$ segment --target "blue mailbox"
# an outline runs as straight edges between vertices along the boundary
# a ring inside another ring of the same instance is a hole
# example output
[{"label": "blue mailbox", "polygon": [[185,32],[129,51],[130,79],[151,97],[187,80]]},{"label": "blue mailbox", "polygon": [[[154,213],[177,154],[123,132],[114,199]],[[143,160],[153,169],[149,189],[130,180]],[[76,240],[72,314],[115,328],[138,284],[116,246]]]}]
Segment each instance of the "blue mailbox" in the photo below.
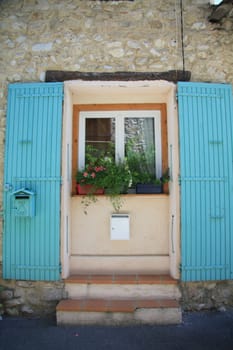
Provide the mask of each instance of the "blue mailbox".
[{"label": "blue mailbox", "polygon": [[22,189],[17,190],[12,193],[13,199],[13,201],[14,215],[18,217],[31,217],[35,216],[35,193],[25,188],[20,188]]}]

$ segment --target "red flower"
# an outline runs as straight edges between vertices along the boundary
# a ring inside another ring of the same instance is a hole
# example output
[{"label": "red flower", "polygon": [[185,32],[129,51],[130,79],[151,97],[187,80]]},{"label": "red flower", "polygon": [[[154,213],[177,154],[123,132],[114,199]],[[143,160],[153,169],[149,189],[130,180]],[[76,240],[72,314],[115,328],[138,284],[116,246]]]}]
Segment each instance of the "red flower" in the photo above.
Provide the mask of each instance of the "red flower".
[{"label": "red flower", "polygon": [[105,170],[106,169],[102,166],[97,166],[93,169],[97,172],[100,172]]}]

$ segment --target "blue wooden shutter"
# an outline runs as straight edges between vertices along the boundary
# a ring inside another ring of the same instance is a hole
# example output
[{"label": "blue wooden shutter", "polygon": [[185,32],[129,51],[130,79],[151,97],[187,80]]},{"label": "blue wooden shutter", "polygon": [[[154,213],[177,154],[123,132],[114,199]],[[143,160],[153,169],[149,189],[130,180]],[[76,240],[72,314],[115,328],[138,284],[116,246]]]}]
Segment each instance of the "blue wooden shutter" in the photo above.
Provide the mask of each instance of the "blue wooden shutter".
[{"label": "blue wooden shutter", "polygon": [[232,93],[230,85],[199,83],[178,83],[179,124],[180,138],[180,169],[181,191],[181,256],[181,272],[182,280],[187,281],[222,280],[233,278],[233,251],[232,247],[233,239],[233,173],[232,169],[233,155],[233,133],[232,124],[233,120],[232,103]]},{"label": "blue wooden shutter", "polygon": [[[63,83],[26,83],[9,85],[8,92],[7,126],[5,151],[4,196],[4,224],[3,247],[3,277],[7,279],[40,280],[58,280],[60,276],[59,265],[60,255],[59,251],[60,231],[60,197],[61,175],[61,144]],[[35,194],[35,216],[30,217],[16,216],[13,192],[24,187]]]}]

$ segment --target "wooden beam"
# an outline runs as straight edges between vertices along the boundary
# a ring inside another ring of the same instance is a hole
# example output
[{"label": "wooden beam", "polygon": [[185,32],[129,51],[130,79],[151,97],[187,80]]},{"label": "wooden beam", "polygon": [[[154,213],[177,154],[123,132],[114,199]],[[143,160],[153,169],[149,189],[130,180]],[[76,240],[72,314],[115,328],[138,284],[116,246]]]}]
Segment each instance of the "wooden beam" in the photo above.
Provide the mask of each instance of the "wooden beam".
[{"label": "wooden beam", "polygon": [[179,81],[190,81],[191,76],[191,72],[189,71],[176,70],[172,70],[164,72],[114,72],[110,73],[102,72],[85,72],[71,71],[67,71],[47,70],[45,80],[47,82],[63,82],[69,80],[79,80],[92,81],[96,80],[105,81],[126,81],[149,80],[163,80],[170,81],[176,83]]}]

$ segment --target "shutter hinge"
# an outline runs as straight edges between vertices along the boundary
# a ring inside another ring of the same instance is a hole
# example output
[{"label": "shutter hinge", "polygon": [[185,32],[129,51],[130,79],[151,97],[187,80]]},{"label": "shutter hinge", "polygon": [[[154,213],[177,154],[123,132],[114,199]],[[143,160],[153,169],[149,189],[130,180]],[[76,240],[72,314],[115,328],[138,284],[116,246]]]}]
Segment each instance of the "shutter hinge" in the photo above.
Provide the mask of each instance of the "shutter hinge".
[{"label": "shutter hinge", "polygon": [[179,187],[181,184],[181,176],[179,174],[178,181]]},{"label": "shutter hinge", "polygon": [[182,263],[180,263],[179,267],[179,271],[182,272]]}]

